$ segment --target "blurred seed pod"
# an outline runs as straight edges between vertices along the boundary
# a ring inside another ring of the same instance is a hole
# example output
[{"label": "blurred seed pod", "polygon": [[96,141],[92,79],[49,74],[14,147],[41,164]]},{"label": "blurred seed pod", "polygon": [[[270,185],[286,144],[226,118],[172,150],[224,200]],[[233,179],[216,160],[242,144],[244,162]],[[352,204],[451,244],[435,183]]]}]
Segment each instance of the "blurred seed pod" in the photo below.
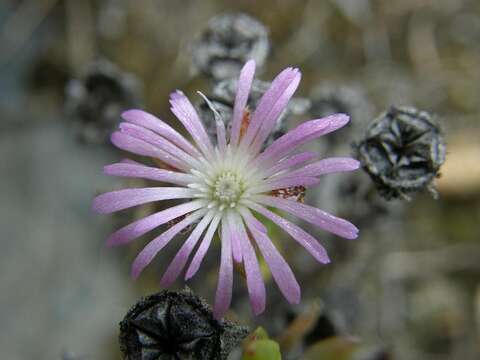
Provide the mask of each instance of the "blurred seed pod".
[{"label": "blurred seed pod", "polygon": [[261,68],[264,64],[268,55],[270,47],[267,28],[260,22],[256,19],[244,13],[228,13],[219,15],[211,19],[208,24],[206,29],[199,35],[192,45],[192,54],[193,66],[202,73],[216,80],[223,79],[238,75],[243,65],[247,60],[251,59],[255,60],[258,68]]},{"label": "blurred seed pod", "polygon": [[226,320],[215,320],[209,306],[189,290],[185,290],[178,292],[165,290],[161,292],[142,299],[131,308],[120,324],[120,348],[126,359],[130,360],[171,359],[209,359],[213,360],[226,359],[230,351],[248,335],[248,329],[234,324]]},{"label": "blurred seed pod", "polygon": [[[230,78],[219,82],[213,86],[212,93],[208,98],[211,104],[214,108],[221,116],[228,130],[230,129],[237,84],[237,78]],[[305,114],[311,105],[308,99],[296,97],[292,99],[289,103],[286,110],[280,115],[274,128],[264,144],[265,147],[287,132],[287,119],[291,116]],[[205,101],[196,104],[204,123],[211,138],[215,140],[216,134],[216,125],[214,113],[207,102]],[[267,90],[271,83],[259,80],[254,80],[249,97],[247,105],[250,110],[255,110],[261,97]]]},{"label": "blurred seed pod", "polygon": [[331,147],[341,144],[348,144],[351,142],[345,140],[345,136],[353,139],[361,133],[367,123],[373,117],[373,106],[370,102],[365,92],[360,86],[354,85],[338,84],[325,82],[315,88],[310,92],[311,104],[310,113],[313,118],[319,118],[336,113],[344,113],[350,116],[350,121],[343,131],[333,132],[320,140]]},{"label": "blurred seed pod", "polygon": [[107,143],[110,135],[120,121],[121,112],[130,108],[139,106],[141,102],[141,86],[139,81],[134,75],[123,72],[114,64],[106,60],[100,60],[91,64],[79,79],[73,79],[68,82],[65,92],[66,96],[65,108],[67,115],[73,119],[80,139],[87,143]]},{"label": "blurred seed pod", "polygon": [[363,166],[364,170],[368,173],[375,184],[380,194],[387,199],[397,198],[410,199],[409,194],[415,193],[426,188],[436,197],[436,191],[432,182],[439,174],[440,167],[445,162],[446,146],[440,128],[429,113],[410,107],[392,107],[370,124],[363,138],[356,146],[357,155]]}]

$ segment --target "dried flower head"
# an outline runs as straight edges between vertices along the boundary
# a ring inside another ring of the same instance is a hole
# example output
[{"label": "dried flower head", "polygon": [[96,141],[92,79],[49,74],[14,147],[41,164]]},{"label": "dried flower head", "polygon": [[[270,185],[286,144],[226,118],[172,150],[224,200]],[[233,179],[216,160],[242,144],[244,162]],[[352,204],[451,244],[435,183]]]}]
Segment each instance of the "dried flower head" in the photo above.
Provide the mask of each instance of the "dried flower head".
[{"label": "dried flower head", "polygon": [[140,110],[129,110],[122,115],[126,122],[120,124],[120,130],[112,135],[111,140],[119,148],[140,155],[157,158],[167,165],[168,169],[150,167],[136,162],[128,161],[106,166],[104,171],[110,175],[143,178],[176,185],[115,191],[98,196],[93,203],[94,210],[101,213],[109,213],[150,202],[175,199],[186,199],[187,201],[139,220],[115,232],[108,240],[109,246],[126,244],[170,220],[187,215],[183,219],[150,242],[135,259],[132,268],[132,275],[135,279],[161,250],[180,232],[194,222],[199,221],[167,269],[161,280],[161,285],[166,287],[172,284],[183,270],[196,246],[200,244],[187,269],[185,279],[191,278],[198,270],[215,234],[218,233],[221,241],[221,261],[214,309],[215,317],[220,318],[229,308],[232,294],[233,262],[243,264],[252,307],[255,314],[264,312],[266,299],[265,288],[254,246],[258,247],[283,295],[292,303],[300,302],[300,287],[289,266],[270,240],[266,228],[253,214],[259,213],[280,227],[322,263],[330,262],[326,252],[316,239],[298,226],[269,210],[269,207],[285,211],[334,234],[351,239],[358,237],[358,229],[347,221],[300,202],[291,197],[275,196],[279,189],[295,187],[308,187],[318,184],[320,176],[334,172],[350,171],[358,168],[359,162],[350,158],[330,158],[316,160],[317,154],[310,152],[296,152],[301,145],[344,126],[348,121],[348,116],[339,114],[303,123],[279,138],[261,152],[262,146],[299,84],[301,76],[298,69],[287,68],[276,77],[251,116],[245,117],[245,108],[255,72],[255,63],[249,60],[242,70],[239,79],[229,140],[223,121],[217,120],[217,145],[212,144],[203,124],[190,101],[179,91],[172,93],[170,99],[171,109],[192,137],[194,145],[161,120]]},{"label": "dried flower head", "polygon": [[202,359],[209,360],[226,359],[231,349],[248,335],[248,329],[234,324],[226,320],[218,320],[214,319],[211,309],[204,301],[187,289],[181,292],[165,291],[143,298],[133,306],[120,324],[120,342],[121,350],[127,359],[132,360],[167,359]]},{"label": "dried flower head", "polygon": [[217,80],[227,78],[238,75],[243,65],[248,59],[252,59],[256,62],[258,66],[263,66],[269,52],[269,42],[267,29],[264,25],[254,18],[244,13],[227,13],[215,17],[210,20],[207,27],[192,45],[192,57],[195,67],[205,74]]},{"label": "dried flower head", "polygon": [[436,195],[432,182],[438,175],[441,166],[445,160],[446,147],[439,127],[432,118],[430,114],[424,111],[420,111],[412,107],[392,107],[388,111],[382,114],[370,124],[363,139],[356,146],[359,157],[365,170],[373,180],[380,194],[388,199],[401,197],[409,200],[408,194],[417,192],[426,188]]},{"label": "dried flower head", "polygon": [[76,123],[80,139],[89,143],[100,143],[107,142],[110,135],[118,124],[120,115],[125,110],[139,105],[140,99],[140,84],[136,77],[131,74],[123,72],[115,65],[105,60],[101,60],[91,64],[83,76],[79,79],[70,80],[66,88],[66,111]]}]

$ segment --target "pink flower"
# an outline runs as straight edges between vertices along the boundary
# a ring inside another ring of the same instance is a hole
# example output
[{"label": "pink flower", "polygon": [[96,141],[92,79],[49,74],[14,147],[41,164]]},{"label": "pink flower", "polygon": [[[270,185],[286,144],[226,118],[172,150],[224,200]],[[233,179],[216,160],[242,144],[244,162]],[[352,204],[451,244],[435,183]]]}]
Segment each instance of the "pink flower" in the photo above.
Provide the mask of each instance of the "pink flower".
[{"label": "pink flower", "polygon": [[102,194],[94,200],[93,209],[100,213],[109,213],[146,203],[170,199],[186,199],[183,203],[150,215],[118,230],[109,237],[108,244],[112,246],[126,244],[173,219],[182,219],[149,243],[133,261],[132,276],[136,278],[162,248],[166,246],[178,233],[192,224],[197,223],[160,280],[163,287],[170,286],[186,266],[196,246],[196,251],[186,270],[185,279],[190,279],[198,270],[215,234],[221,238],[221,258],[214,310],[217,319],[229,309],[232,294],[233,262],[243,263],[251,305],[255,315],[264,312],[266,300],[265,287],[254,246],[258,248],[269,267],[273,277],[286,299],[292,303],[300,302],[300,287],[290,267],[272,243],[266,228],[254,215],[259,213],[280,227],[322,264],[330,262],[326,251],[314,237],[293,223],[272,212],[268,208],[279,209],[339,236],[350,239],[357,238],[358,229],[347,221],[285,196],[286,189],[317,185],[320,176],[329,173],[356,170],[360,162],[350,158],[329,158],[315,161],[317,154],[310,152],[295,152],[301,145],[343,127],[349,120],[347,115],[337,114],[303,123],[276,140],[262,152],[262,145],[300,83],[301,74],[298,69],[286,68],[274,80],[250,118],[246,106],[255,70],[255,63],[249,60],[240,73],[234,107],[231,132],[228,137],[223,122],[217,119],[217,145],[212,144],[200,119],[191,103],[180,91],[172,93],[170,99],[171,109],[193,139],[192,144],[171,127],[156,117],[140,110],[130,110],[122,114],[124,121],[118,131],[112,134],[111,140],[117,147],[135,154],[160,159],[169,169],[151,167],[128,160],[104,167],[105,173],[109,175],[148,179],[174,185],[146,188],[126,189]]}]

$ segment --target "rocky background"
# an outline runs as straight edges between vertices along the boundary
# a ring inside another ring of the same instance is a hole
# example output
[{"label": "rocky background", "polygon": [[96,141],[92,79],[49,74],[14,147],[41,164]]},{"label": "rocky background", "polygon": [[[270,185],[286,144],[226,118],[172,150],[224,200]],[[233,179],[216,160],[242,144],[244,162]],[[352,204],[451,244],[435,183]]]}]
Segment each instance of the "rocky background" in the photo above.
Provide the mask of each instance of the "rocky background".
[{"label": "rocky background", "polygon": [[[168,93],[181,88],[197,105],[207,122],[213,115],[195,91],[201,90],[221,113],[229,114],[235,75],[245,59],[254,57],[261,68],[250,102],[253,107],[274,75],[288,65],[299,66],[303,74],[299,91],[277,125],[274,137],[301,121],[343,111],[353,116],[349,127],[317,141],[311,148],[328,156],[354,154],[363,162],[362,172],[326,176],[316,190],[307,190],[306,201],[351,220],[362,230],[358,240],[348,241],[311,229],[328,249],[333,263],[321,267],[283,233],[272,228],[274,240],[291,265],[303,288],[302,305],[289,306],[269,280],[267,312],[256,318],[250,312],[246,290],[241,276],[236,276],[234,302],[228,318],[252,330],[261,325],[280,346],[283,359],[479,359],[480,355],[480,248],[478,229],[480,218],[480,3],[475,0],[287,0],[269,1],[33,0],[0,2],[0,240],[0,349],[4,359],[119,359],[118,324],[138,298],[160,291],[158,279],[181,240],[167,247],[136,283],[129,278],[129,264],[148,237],[127,248],[106,249],[103,241],[112,230],[156,209],[152,205],[110,216],[94,216],[90,211],[90,202],[97,193],[140,183],[102,176],[101,167],[124,156],[110,145],[107,138],[124,108],[141,107],[179,128],[168,108]],[[200,274],[187,285],[211,304],[216,283],[219,255],[218,247],[211,250]],[[231,359],[239,358],[242,351],[239,347],[231,353]],[[392,174],[387,167],[394,164],[403,170]]]}]

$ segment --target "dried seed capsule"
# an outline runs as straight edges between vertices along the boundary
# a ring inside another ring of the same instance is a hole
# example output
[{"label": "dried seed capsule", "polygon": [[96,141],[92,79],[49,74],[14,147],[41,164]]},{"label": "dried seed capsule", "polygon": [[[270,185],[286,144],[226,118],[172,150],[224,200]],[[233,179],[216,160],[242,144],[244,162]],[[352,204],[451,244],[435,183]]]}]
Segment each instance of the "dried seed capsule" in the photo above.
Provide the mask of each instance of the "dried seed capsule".
[{"label": "dried seed capsule", "polygon": [[210,20],[207,27],[199,36],[193,44],[192,49],[192,53],[193,65],[204,74],[217,80],[226,78],[238,75],[242,66],[247,60],[251,59],[255,60],[258,67],[262,67],[266,59],[269,52],[269,47],[268,30],[262,23],[248,15],[241,13],[229,13],[216,16]]},{"label": "dried seed capsule", "polygon": [[105,60],[102,60],[91,64],[84,74],[80,79],[73,79],[68,82],[66,89],[66,99],[65,108],[68,115],[72,117],[76,124],[80,139],[88,143],[106,143],[119,121],[121,112],[125,110],[140,105],[140,84],[135,76],[121,71],[117,66]]},{"label": "dried seed capsule", "polygon": [[380,194],[388,199],[401,197],[409,200],[408,194],[427,188],[435,195],[436,193],[432,183],[433,179],[438,176],[440,168],[445,159],[446,147],[439,127],[427,112],[418,110],[412,107],[392,107],[370,124],[363,139],[356,145],[357,153],[363,167],[373,180]]},{"label": "dried seed capsule", "polygon": [[[228,130],[231,125],[231,121],[233,113],[233,108],[237,85],[237,78],[230,78],[216,83],[212,90],[212,95],[208,97],[211,103],[221,116]],[[296,97],[292,99],[289,103],[286,110],[278,117],[275,127],[265,142],[264,147],[268,146],[273,141],[286,133],[287,129],[286,119],[292,115],[299,115],[305,113],[310,106],[310,100]],[[215,140],[216,134],[216,126],[214,114],[206,102],[202,100],[197,106],[203,121],[211,138]],[[260,99],[270,86],[269,82],[258,80],[254,80],[251,90],[248,102],[248,108],[252,110],[256,108]]]},{"label": "dried seed capsule", "polygon": [[127,360],[178,359],[226,359],[230,350],[240,342],[248,333],[248,329],[234,324],[225,320],[215,320],[209,306],[187,289],[180,292],[169,291],[165,290],[141,300],[131,308],[120,324],[120,347]]}]

